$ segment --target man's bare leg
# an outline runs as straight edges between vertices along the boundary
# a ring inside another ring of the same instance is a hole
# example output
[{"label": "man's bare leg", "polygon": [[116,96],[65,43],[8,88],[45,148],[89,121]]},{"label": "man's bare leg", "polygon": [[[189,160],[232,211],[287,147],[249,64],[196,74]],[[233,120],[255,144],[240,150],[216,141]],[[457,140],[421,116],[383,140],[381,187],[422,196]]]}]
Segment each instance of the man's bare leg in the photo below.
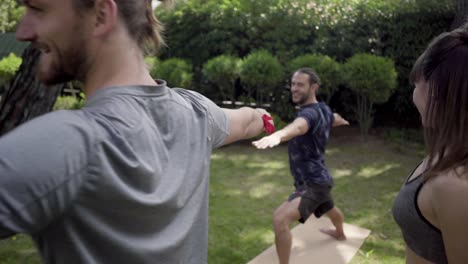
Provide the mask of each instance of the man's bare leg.
[{"label": "man's bare leg", "polygon": [[333,237],[338,240],[345,240],[346,238],[343,228],[344,218],[344,216],[340,209],[336,207],[333,207],[332,209],[328,211],[325,215],[329,218],[335,227],[335,229],[329,229],[321,228],[320,231]]},{"label": "man's bare leg", "polygon": [[292,236],[289,227],[291,223],[300,219],[300,213],[298,209],[300,201],[300,196],[292,201],[283,203],[282,205],[275,210],[273,218],[273,224],[275,235],[275,241],[276,249],[280,264],[288,264],[289,262],[290,255],[292,243]]}]

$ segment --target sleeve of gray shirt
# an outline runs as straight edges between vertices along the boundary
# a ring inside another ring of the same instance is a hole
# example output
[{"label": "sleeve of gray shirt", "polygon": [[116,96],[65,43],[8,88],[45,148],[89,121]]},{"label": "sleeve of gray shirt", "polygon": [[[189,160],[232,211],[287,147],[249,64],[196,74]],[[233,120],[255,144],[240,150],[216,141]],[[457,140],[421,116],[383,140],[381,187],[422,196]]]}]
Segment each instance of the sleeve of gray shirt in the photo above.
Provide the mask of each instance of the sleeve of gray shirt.
[{"label": "sleeve of gray shirt", "polygon": [[34,234],[48,225],[57,217],[64,213],[76,197],[85,179],[86,173],[85,169],[88,161],[88,154],[92,145],[91,130],[83,118],[79,116],[78,111],[58,111],[39,117],[28,122],[0,138],[0,238],[8,237],[16,233],[23,233]]},{"label": "sleeve of gray shirt", "polygon": [[206,97],[196,92],[184,89],[176,88],[175,89],[178,93],[184,95],[198,104],[201,104],[205,109],[207,113],[209,122],[211,127],[210,134],[213,149],[222,145],[224,141],[228,134],[229,128],[229,123],[226,115],[224,111],[212,101]]},{"label": "sleeve of gray shirt", "polygon": [[228,134],[229,128],[229,123],[226,114],[223,110],[210,100],[205,98],[207,100],[207,104],[209,117],[210,122],[212,126],[212,131],[213,147],[216,148],[222,145],[224,141]]}]

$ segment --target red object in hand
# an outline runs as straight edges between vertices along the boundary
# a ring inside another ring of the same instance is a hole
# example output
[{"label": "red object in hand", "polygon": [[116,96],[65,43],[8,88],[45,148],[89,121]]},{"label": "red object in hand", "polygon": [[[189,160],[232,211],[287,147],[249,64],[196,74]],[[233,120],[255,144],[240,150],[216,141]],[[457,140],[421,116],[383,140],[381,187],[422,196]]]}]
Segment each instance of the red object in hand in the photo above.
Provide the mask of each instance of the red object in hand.
[{"label": "red object in hand", "polygon": [[263,121],[264,129],[266,132],[266,133],[271,134],[274,132],[275,132],[275,127],[273,123],[273,119],[269,116],[265,114],[262,117]]}]

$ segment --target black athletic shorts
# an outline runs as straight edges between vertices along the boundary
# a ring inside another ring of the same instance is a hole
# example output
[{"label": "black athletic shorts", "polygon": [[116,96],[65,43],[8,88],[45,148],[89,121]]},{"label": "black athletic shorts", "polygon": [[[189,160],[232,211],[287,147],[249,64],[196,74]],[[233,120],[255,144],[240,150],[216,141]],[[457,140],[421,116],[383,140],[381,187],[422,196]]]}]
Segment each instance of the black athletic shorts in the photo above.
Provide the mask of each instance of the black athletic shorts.
[{"label": "black athletic shorts", "polygon": [[299,222],[304,223],[312,213],[318,218],[319,218],[334,207],[334,203],[332,198],[331,193],[332,186],[327,185],[309,184],[298,188],[289,196],[288,201],[291,201],[298,197],[302,197],[298,208],[300,213],[301,219],[300,217]]}]

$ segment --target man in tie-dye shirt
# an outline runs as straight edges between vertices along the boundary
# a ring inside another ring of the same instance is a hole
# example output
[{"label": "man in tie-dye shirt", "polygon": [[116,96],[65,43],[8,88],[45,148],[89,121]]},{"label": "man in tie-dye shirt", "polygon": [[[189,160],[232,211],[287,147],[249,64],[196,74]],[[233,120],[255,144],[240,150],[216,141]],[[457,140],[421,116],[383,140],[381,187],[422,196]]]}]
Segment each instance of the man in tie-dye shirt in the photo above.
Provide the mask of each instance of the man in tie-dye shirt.
[{"label": "man in tie-dye shirt", "polygon": [[324,215],[330,218],[335,228],[331,229],[322,229],[321,231],[339,240],[346,239],[343,229],[344,218],[342,213],[334,204],[331,194],[333,181],[325,164],[324,158],[325,148],[328,141],[330,129],[334,126],[348,125],[347,121],[337,114],[332,112],[325,103],[316,101],[316,93],[320,85],[320,80],[315,71],[309,68],[302,68],[294,72],[291,83],[292,101],[299,105],[300,109],[295,120],[284,128],[253,143],[257,148],[262,149],[273,147],[283,142],[288,141],[290,168],[294,181],[295,190],[283,204],[277,208],[274,214],[273,224],[275,233],[276,250],[281,264],[289,263],[292,240],[289,224],[297,220],[303,224],[312,213],[318,218]]}]

